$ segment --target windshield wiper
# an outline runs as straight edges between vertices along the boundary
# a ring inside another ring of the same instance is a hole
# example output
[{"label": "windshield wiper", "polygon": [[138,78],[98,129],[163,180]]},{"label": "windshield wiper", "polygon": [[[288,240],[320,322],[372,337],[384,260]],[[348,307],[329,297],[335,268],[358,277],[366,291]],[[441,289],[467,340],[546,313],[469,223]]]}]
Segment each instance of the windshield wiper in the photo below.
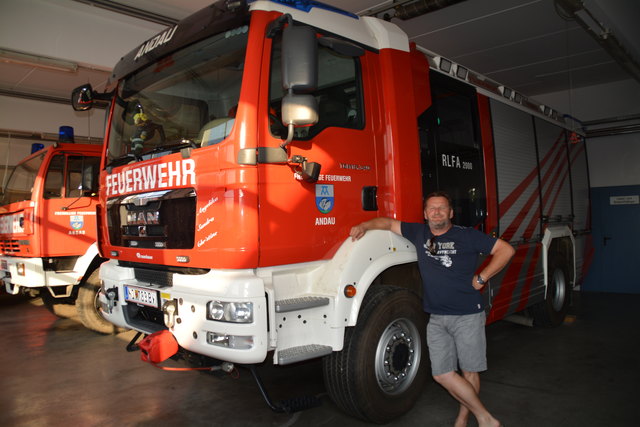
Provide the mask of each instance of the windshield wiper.
[{"label": "windshield wiper", "polygon": [[147,152],[141,154],[142,156],[146,156],[155,154],[161,152],[167,151],[174,152],[178,151],[183,148],[189,147],[194,148],[198,148],[198,146],[193,140],[187,139],[183,139],[179,141],[181,142],[171,144],[161,145],[154,148]]},{"label": "windshield wiper", "polygon": [[106,167],[112,167],[121,165],[129,163],[132,161],[139,161],[143,159],[139,156],[137,156],[132,153],[128,153],[116,158],[107,164]]},{"label": "windshield wiper", "polygon": [[147,152],[139,154],[128,153],[116,158],[107,164],[106,167],[112,167],[127,164],[133,161],[140,161],[151,158],[153,154],[155,154],[166,151],[174,152],[187,147],[198,148],[198,145],[193,140],[187,139],[182,139],[180,142],[172,144],[168,144],[155,147]]}]

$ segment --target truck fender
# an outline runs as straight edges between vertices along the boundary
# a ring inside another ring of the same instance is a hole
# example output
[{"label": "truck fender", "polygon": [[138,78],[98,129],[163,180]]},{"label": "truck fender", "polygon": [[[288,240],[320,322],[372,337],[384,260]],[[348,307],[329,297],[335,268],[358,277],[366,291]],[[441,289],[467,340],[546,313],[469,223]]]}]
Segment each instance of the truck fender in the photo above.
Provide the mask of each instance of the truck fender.
[{"label": "truck fender", "polygon": [[559,240],[557,239],[567,239],[571,242],[570,255],[572,263],[571,264],[569,273],[571,274],[572,280],[575,283],[576,273],[575,267],[576,263],[575,244],[575,239],[571,230],[567,225],[562,225],[560,226],[551,226],[546,228],[542,239],[543,249],[543,268],[544,274],[545,296],[546,298],[546,293],[548,286],[548,280],[549,274],[548,270],[549,260],[551,255],[550,252],[552,249],[554,242]]},{"label": "truck fender", "polygon": [[89,276],[102,262],[107,260],[100,257],[98,250],[97,243],[93,242],[87,249],[85,253],[78,258],[76,262],[73,270],[79,274],[77,281],[77,283],[80,283],[87,279]]},{"label": "truck fender", "polygon": [[[362,302],[367,291],[376,278],[384,271],[390,267],[397,265],[415,262],[417,258],[415,247],[410,241],[390,231],[370,230],[363,237],[355,242],[348,237],[343,243],[327,267],[326,274],[322,276],[321,285],[328,292],[337,293],[335,310],[334,327],[354,326],[357,321],[358,315]],[[344,295],[344,288],[348,285],[354,285],[357,291],[355,297],[349,298]]]}]

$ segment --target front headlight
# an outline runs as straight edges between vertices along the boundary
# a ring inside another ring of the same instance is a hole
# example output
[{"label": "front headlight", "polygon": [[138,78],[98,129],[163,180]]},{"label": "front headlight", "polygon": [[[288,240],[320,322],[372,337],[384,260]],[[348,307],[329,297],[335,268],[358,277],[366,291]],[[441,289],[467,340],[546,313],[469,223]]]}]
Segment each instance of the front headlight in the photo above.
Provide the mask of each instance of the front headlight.
[{"label": "front headlight", "polygon": [[226,322],[239,323],[253,323],[253,303],[249,302],[234,302],[212,301],[207,302],[207,319]]}]

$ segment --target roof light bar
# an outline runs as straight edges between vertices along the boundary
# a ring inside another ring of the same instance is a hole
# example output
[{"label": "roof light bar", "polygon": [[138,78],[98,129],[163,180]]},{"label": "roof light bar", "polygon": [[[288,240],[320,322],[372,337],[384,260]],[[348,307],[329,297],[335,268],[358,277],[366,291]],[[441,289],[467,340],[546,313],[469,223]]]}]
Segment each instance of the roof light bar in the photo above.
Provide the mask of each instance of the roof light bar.
[{"label": "roof light bar", "polygon": [[281,4],[285,6],[291,7],[304,12],[308,13],[314,8],[322,9],[345,15],[346,16],[356,19],[360,19],[358,16],[350,12],[325,4],[312,0],[270,0],[271,2]]}]

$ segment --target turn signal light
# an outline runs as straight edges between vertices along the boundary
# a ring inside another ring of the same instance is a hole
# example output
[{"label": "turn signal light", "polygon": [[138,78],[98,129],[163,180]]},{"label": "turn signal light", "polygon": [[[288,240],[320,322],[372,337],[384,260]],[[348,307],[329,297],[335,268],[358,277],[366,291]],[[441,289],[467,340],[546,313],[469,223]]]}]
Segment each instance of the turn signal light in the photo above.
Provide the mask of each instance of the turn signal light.
[{"label": "turn signal light", "polygon": [[352,298],[356,295],[357,291],[356,287],[354,285],[348,284],[350,285],[346,285],[344,289],[344,295],[348,298]]}]

